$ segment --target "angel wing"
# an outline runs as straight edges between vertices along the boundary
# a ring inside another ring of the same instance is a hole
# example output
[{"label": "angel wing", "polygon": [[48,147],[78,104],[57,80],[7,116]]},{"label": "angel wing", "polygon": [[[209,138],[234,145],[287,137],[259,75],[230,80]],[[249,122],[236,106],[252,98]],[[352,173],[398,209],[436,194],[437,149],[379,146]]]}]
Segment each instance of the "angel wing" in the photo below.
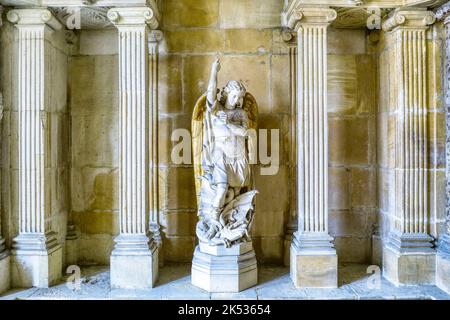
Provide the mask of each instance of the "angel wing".
[{"label": "angel wing", "polygon": [[[200,206],[201,177],[204,173],[202,164],[203,160],[202,158],[205,141],[205,130],[204,130],[206,123],[205,119],[206,103],[206,93],[204,93],[197,101],[194,107],[191,124],[192,138],[193,164],[195,179],[195,184],[198,206]],[[255,99],[253,95],[247,92],[244,98],[243,105],[243,110],[247,112],[249,123],[249,129],[253,129],[256,135],[258,115],[258,107]],[[256,139],[249,139],[248,148],[249,154],[256,155]]]},{"label": "angel wing", "polygon": [[200,206],[200,200],[201,176],[203,175],[202,164],[203,137],[203,126],[204,114],[206,110],[206,92],[198,99],[195,105],[193,112],[191,125],[192,137],[192,144],[193,164],[195,179],[195,186],[198,206]]}]

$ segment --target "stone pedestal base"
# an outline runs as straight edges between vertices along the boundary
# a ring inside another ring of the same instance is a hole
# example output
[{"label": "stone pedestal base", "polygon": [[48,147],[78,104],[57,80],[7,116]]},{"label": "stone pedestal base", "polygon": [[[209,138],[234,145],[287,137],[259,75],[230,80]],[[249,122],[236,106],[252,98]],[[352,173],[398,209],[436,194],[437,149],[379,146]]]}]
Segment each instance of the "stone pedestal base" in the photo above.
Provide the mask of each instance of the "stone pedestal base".
[{"label": "stone pedestal base", "polygon": [[1,294],[6,291],[10,288],[10,255],[5,251],[1,253],[0,254],[0,294]]},{"label": "stone pedestal base", "polygon": [[110,279],[112,288],[131,289],[146,289],[153,288],[158,278],[158,249],[155,243],[151,241],[145,236],[118,236],[116,239],[116,245],[110,257]]},{"label": "stone pedestal base", "polygon": [[257,260],[252,246],[252,242],[246,242],[234,246],[230,248],[226,248],[223,246],[210,246],[201,242],[195,249],[192,267],[192,284],[209,292],[227,292],[232,293],[241,291],[256,285],[257,283]]},{"label": "stone pedestal base", "polygon": [[[290,275],[292,280],[297,288],[337,288],[338,282],[338,258],[334,248],[330,246],[310,246],[302,247],[294,236],[290,250]],[[322,244],[321,239],[319,243],[314,241],[311,243]]]},{"label": "stone pedestal base", "polygon": [[417,251],[413,252],[400,252],[388,246],[383,248],[383,276],[392,283],[397,286],[406,285],[416,285],[435,284],[436,256],[435,251],[429,250],[422,252]]},{"label": "stone pedestal base", "polygon": [[448,253],[445,254],[438,252],[436,258],[436,285],[441,289],[445,291],[450,294],[450,254]]},{"label": "stone pedestal base", "polygon": [[49,233],[45,235],[39,234],[20,234],[14,241],[11,259],[12,279],[12,286],[22,288],[33,287],[46,288],[57,283],[61,279],[62,273],[62,247],[57,242],[56,233]]}]

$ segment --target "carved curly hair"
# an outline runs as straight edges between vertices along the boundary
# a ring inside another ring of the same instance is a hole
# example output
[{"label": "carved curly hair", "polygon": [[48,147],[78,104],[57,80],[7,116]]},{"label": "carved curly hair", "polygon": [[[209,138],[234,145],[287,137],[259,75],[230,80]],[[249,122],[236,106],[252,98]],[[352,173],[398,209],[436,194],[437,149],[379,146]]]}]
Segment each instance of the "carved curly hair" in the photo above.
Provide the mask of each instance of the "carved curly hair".
[{"label": "carved curly hair", "polygon": [[[229,93],[232,91],[237,91],[241,92],[243,98],[244,97],[245,97],[246,92],[246,88],[244,86],[241,82],[234,80],[232,80],[227,83],[227,85],[222,89],[221,93],[220,102],[221,104],[225,104],[226,101]],[[238,107],[243,107],[239,104],[237,104]]]}]

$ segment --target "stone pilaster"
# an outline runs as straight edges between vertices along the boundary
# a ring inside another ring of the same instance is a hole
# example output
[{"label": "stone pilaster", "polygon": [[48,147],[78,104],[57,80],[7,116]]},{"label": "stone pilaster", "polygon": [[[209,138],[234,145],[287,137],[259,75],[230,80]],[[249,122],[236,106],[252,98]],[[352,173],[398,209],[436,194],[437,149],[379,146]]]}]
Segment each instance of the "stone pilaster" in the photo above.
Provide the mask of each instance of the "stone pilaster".
[{"label": "stone pilaster", "polygon": [[298,229],[291,244],[290,261],[291,277],[297,287],[337,287],[337,255],[333,244],[333,240],[328,231],[328,134],[327,111],[327,30],[329,23],[336,18],[336,11],[328,8],[322,8],[299,7],[289,14],[287,23],[297,31],[297,134],[297,189]]},{"label": "stone pilaster", "polygon": [[[1,219],[1,214],[0,217],[0,294],[10,288],[10,257],[9,252],[6,248],[4,239],[1,233],[2,228]],[[3,116],[3,97],[0,91],[0,128],[2,128],[1,124]],[[3,8],[4,7],[0,6],[0,28],[2,25],[2,18]],[[0,209],[1,207],[1,192],[0,194]],[[0,172],[0,182],[1,180],[1,170]],[[0,135],[3,130],[0,129]],[[0,145],[0,151],[2,149]],[[0,158],[1,160],[1,155]]]},{"label": "stone pilaster", "polygon": [[118,29],[119,45],[119,85],[120,159],[119,172],[120,204],[119,209],[120,233],[115,239],[115,246],[111,256],[111,287],[116,288],[151,288],[155,284],[158,274],[158,248],[149,231],[150,195],[150,185],[153,180],[149,168],[150,147],[149,138],[149,124],[154,122],[149,117],[153,112],[150,108],[150,101],[154,101],[149,92],[149,51],[148,43],[149,27],[156,27],[153,9],[146,7],[129,7],[125,8],[113,8],[108,11],[108,17]]},{"label": "stone pilaster", "polygon": [[450,3],[446,3],[436,11],[436,16],[438,19],[443,21],[445,29],[445,41],[444,45],[445,59],[443,71],[445,106],[446,128],[446,223],[445,234],[440,237],[438,246],[436,264],[436,285],[450,294],[450,211]]},{"label": "stone pilaster", "polygon": [[163,37],[162,31],[158,30],[152,30],[149,35],[149,50],[150,90],[150,119],[149,140],[151,180],[150,183],[150,229],[154,240],[158,246],[158,257],[159,265],[163,267],[164,261],[162,245],[163,245],[159,221],[159,169],[158,152],[159,148],[158,143],[158,88],[158,84],[159,48],[159,44]]},{"label": "stone pilaster", "polygon": [[390,61],[395,71],[390,76],[390,89],[395,97],[392,108],[395,113],[395,145],[394,149],[395,169],[395,183],[392,190],[395,194],[395,212],[391,212],[392,229],[383,249],[383,273],[386,278],[397,285],[423,284],[434,283],[435,267],[435,251],[433,247],[433,239],[429,234],[429,210],[428,197],[429,185],[427,175],[427,92],[426,33],[428,28],[435,20],[433,13],[425,10],[413,8],[396,10],[384,21],[382,26],[392,46],[393,53]]},{"label": "stone pilaster", "polygon": [[296,232],[298,227],[297,212],[297,181],[296,177],[297,173],[297,155],[296,151],[297,147],[297,87],[297,39],[296,32],[289,30],[285,30],[282,34],[282,39],[288,45],[289,65],[290,89],[289,87],[291,106],[290,133],[290,172],[289,201],[289,220],[285,228],[284,251],[284,265],[289,267],[290,261],[290,248],[292,241],[294,232]]},{"label": "stone pilaster", "polygon": [[[65,240],[65,266],[76,265],[78,264],[79,237],[80,233],[75,224],[72,211],[70,207],[67,220],[67,230]],[[65,30],[65,40],[67,44],[68,48],[69,55],[76,55],[77,49],[78,38],[74,31],[70,30]],[[69,135],[72,131],[72,119],[73,118],[69,117]],[[67,151],[72,155],[72,145],[67,146]]]},{"label": "stone pilaster", "polygon": [[17,89],[18,115],[19,175],[19,235],[13,240],[12,261],[12,285],[16,287],[47,287],[60,279],[62,267],[62,249],[57,240],[57,234],[51,230],[50,223],[47,219],[50,212],[51,204],[48,195],[49,176],[45,169],[47,165],[49,149],[47,137],[49,130],[47,120],[50,96],[49,80],[51,71],[50,64],[49,45],[52,32],[62,28],[61,24],[55,19],[48,9],[22,9],[9,11],[7,17],[10,22],[14,23],[18,30],[18,85]]}]

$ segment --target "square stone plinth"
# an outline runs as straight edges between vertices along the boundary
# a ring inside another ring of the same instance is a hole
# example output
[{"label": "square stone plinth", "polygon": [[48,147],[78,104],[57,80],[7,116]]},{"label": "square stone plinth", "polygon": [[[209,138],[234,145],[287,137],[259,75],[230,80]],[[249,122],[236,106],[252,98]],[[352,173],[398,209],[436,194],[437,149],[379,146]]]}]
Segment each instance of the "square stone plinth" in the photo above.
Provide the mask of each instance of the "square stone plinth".
[{"label": "square stone plinth", "polygon": [[436,259],[436,285],[441,289],[445,291],[450,294],[450,254],[444,254],[438,253]]},{"label": "square stone plinth", "polygon": [[337,288],[338,280],[338,258],[334,249],[330,249],[330,251],[318,252],[304,251],[291,244],[290,255],[290,276],[297,288]]},{"label": "square stone plinth", "polygon": [[397,286],[406,285],[430,285],[435,284],[436,259],[436,255],[434,251],[427,252],[410,252],[412,253],[399,252],[389,247],[383,247],[383,276],[392,283]]},{"label": "square stone plinth", "polygon": [[36,251],[32,251],[20,250],[14,251],[11,257],[12,261],[11,265],[12,273],[12,286],[21,288],[32,287],[46,288],[57,283],[61,279],[62,273],[62,246],[58,246],[49,251],[44,250]]},{"label": "square stone plinth", "polygon": [[[209,253],[205,253],[201,251],[199,246],[196,247],[192,264],[192,284],[209,292],[213,292],[218,293],[222,292],[227,293],[233,293],[241,291],[256,285],[257,283],[257,263],[255,253],[250,242],[239,248],[211,248],[204,250],[208,252],[215,252],[223,255],[217,255]],[[233,252],[238,252],[238,254],[229,254]]]},{"label": "square stone plinth", "polygon": [[0,294],[4,292],[10,288],[10,257],[8,254],[4,253],[5,254],[0,254]]},{"label": "square stone plinth", "polygon": [[158,259],[158,251],[157,246],[145,253],[137,254],[132,253],[128,254],[121,252],[118,254],[113,251],[110,260],[111,288],[131,289],[146,289],[153,288],[158,278],[158,270],[159,266]]}]

